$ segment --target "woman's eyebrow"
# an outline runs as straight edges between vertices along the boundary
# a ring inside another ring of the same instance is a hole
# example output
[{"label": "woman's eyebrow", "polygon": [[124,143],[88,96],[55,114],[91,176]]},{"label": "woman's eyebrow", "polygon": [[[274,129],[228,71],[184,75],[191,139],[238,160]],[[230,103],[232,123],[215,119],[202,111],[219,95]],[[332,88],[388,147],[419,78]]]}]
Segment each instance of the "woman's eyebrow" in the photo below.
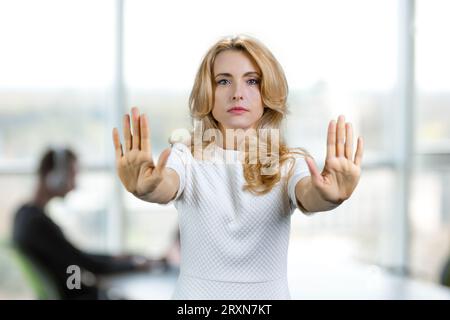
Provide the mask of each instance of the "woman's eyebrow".
[{"label": "woman's eyebrow", "polygon": [[[243,76],[254,75],[260,76],[261,75],[257,72],[253,71],[248,71],[250,72],[246,72]],[[219,76],[231,77],[233,76],[229,73],[220,73],[215,76],[216,79]]]}]

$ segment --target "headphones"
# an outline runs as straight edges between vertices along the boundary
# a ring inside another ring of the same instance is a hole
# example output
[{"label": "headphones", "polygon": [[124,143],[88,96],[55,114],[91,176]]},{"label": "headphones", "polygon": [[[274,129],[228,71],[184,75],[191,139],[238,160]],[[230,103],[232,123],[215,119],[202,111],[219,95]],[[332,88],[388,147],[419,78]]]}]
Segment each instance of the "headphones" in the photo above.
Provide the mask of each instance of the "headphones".
[{"label": "headphones", "polygon": [[53,156],[53,164],[54,164],[53,168],[47,175],[46,180],[46,184],[49,189],[55,192],[65,188],[67,183],[68,170],[67,157],[67,153],[65,149],[61,148],[52,148]]}]

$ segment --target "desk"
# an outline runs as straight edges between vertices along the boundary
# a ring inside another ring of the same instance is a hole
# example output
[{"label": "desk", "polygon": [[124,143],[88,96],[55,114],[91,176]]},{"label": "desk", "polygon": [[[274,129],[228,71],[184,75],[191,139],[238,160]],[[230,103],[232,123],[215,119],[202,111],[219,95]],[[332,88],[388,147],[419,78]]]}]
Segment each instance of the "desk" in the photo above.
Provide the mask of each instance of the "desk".
[{"label": "desk", "polygon": [[[289,273],[288,278],[292,299],[357,299],[379,300],[378,299],[413,300],[417,299],[450,300],[450,289],[437,285],[392,275],[385,272],[373,266],[362,265],[355,263],[333,265],[334,272],[330,272],[326,266],[315,265],[315,269],[310,269],[311,265],[299,268],[297,273]],[[164,272],[146,272],[109,276],[102,279],[102,287],[110,289],[114,292],[129,299],[144,300],[163,300],[170,299],[176,283],[178,272],[174,271]]]},{"label": "desk", "polygon": [[101,277],[100,282],[100,287],[107,290],[109,295],[114,296],[125,297],[126,299],[137,300],[166,300],[170,299],[174,290],[178,275],[178,270],[173,268],[165,272],[160,271],[124,273],[124,274]]},{"label": "desk", "polygon": [[[289,247],[288,272],[288,281],[292,299],[365,299],[370,300],[387,299],[404,300],[417,299],[450,300],[450,289],[436,284],[411,279],[394,275],[376,266],[363,264],[351,258],[353,253],[346,244],[341,245],[328,241],[322,244],[292,241]],[[108,277],[103,280],[103,286],[112,289],[130,299],[170,299],[174,289],[178,274],[177,269],[166,273],[158,272],[128,274]]]}]

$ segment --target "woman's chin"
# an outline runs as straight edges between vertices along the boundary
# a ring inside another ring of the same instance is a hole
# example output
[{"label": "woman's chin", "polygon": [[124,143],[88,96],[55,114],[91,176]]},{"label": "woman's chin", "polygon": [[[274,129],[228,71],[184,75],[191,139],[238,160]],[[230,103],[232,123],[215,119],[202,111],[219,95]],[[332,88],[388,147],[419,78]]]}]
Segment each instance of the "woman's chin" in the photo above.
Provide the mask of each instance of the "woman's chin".
[{"label": "woman's chin", "polygon": [[249,129],[253,127],[253,124],[246,122],[241,122],[235,121],[237,122],[232,122],[225,126],[226,129],[239,130],[245,130]]}]

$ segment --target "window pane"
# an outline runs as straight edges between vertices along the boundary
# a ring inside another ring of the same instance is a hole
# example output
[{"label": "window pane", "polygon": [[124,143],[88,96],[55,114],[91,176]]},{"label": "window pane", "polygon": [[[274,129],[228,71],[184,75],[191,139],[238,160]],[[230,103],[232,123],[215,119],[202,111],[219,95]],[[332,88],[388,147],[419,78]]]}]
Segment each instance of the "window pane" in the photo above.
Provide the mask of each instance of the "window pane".
[{"label": "window pane", "polygon": [[450,103],[450,64],[448,60],[450,53],[450,42],[445,40],[448,36],[448,30],[450,30],[450,23],[448,16],[450,9],[450,3],[445,0],[436,0],[426,1],[418,0],[417,5],[416,41],[417,59],[417,73],[416,78],[417,82],[417,147],[420,152],[450,152]]},{"label": "window pane", "polygon": [[450,257],[450,214],[450,194],[449,181],[450,163],[449,159],[450,149],[450,64],[448,60],[450,53],[450,44],[446,39],[450,25],[447,14],[450,10],[450,2],[443,0],[433,0],[429,1],[417,0],[416,5],[416,102],[417,109],[416,118],[416,135],[417,165],[413,177],[411,201],[411,271],[414,276],[439,283],[445,263]]},{"label": "window pane", "polygon": [[113,66],[114,14],[113,16],[114,2],[105,0],[99,1],[22,1],[2,1],[0,5],[0,37],[2,41],[2,58],[0,62],[0,156],[0,165],[26,165],[30,167],[36,156],[49,144],[70,144],[80,152],[82,161],[106,161],[106,140],[110,140],[110,129],[107,125],[107,112],[110,108],[110,92]]},{"label": "window pane", "polygon": [[[1,223],[1,238],[9,237],[14,210],[22,202],[31,198],[34,191],[34,172],[44,149],[50,145],[68,145],[75,150],[82,165],[81,169],[106,166],[111,151],[111,88],[114,66],[114,42],[115,36],[114,1],[102,0],[98,1],[76,0],[63,1],[49,0],[38,1],[8,0],[0,2],[0,38],[3,42],[0,63],[0,162],[2,193],[0,217]],[[105,248],[105,235],[106,203],[99,200],[112,196],[105,186],[111,184],[112,175],[108,172],[109,180],[99,172],[86,187],[102,185],[99,189],[89,190],[98,197],[82,197],[82,201],[75,204],[65,201],[49,208],[50,214],[57,208],[78,212],[55,217],[73,238],[75,243],[92,250]],[[93,176],[83,172],[79,179],[82,184],[86,176]],[[25,174],[19,175],[8,174],[13,172]],[[82,186],[78,194],[84,194]]]}]

